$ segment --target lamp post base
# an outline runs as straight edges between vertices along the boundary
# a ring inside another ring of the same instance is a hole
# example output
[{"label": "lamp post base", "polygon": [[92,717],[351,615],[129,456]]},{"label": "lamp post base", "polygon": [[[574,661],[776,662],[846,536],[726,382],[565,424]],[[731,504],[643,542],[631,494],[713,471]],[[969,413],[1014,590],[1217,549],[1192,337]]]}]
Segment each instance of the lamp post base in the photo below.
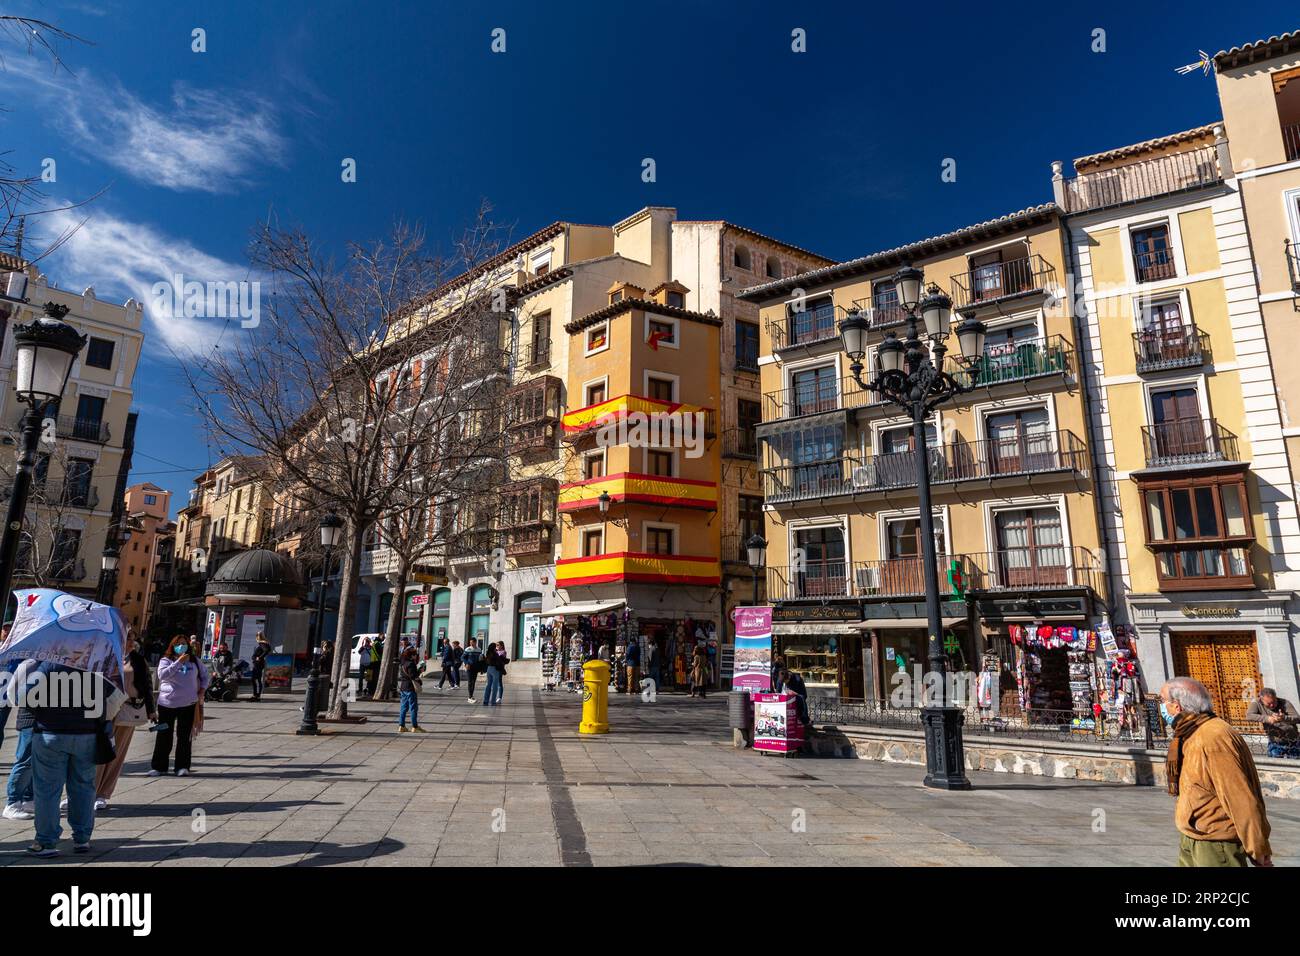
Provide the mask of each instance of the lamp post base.
[{"label": "lamp post base", "polygon": [[961,731],[965,716],[960,709],[953,707],[928,707],[923,709],[921,716],[925,734],[926,746],[927,773],[923,782],[926,787],[955,791],[972,789],[972,785],[965,775],[964,762],[964,752]]},{"label": "lamp post base", "polygon": [[302,722],[296,732],[297,735],[320,735],[316,714],[316,704],[319,685],[319,670],[314,665],[308,676],[306,687],[306,696],[304,701]]}]

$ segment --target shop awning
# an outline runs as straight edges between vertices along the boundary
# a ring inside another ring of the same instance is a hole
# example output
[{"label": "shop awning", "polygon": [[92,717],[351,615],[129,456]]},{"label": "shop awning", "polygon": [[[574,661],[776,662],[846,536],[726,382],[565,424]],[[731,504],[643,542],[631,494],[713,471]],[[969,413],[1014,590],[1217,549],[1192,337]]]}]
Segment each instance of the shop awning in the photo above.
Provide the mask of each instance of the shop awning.
[{"label": "shop awning", "polygon": [[591,616],[597,614],[610,612],[622,608],[626,602],[622,600],[581,602],[558,606],[542,613],[542,618],[578,616]]},{"label": "shop awning", "polygon": [[[924,618],[888,618],[861,622],[855,625],[860,630],[887,629],[924,629],[928,627],[928,620]],[[949,627],[966,621],[966,617],[942,617],[943,627]]]}]

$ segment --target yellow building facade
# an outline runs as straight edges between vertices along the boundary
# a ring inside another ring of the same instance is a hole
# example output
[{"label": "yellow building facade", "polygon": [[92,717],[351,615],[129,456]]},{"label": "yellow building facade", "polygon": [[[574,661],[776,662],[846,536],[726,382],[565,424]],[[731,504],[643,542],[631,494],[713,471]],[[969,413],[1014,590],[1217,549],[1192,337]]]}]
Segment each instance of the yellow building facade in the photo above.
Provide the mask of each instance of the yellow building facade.
[{"label": "yellow building facade", "polygon": [[[746,290],[741,297],[761,305],[763,420],[758,429],[768,545],[768,586],[778,650],[817,694],[886,702],[896,673],[924,663],[927,634],[917,506],[917,445],[909,419],[853,381],[837,325],[851,311],[860,311],[871,324],[866,377],[871,377],[876,348],[887,336],[907,334],[891,275],[909,263],[952,297],[954,311],[977,316],[989,326],[985,351],[976,366],[976,388],[935,411],[925,428],[948,654],[954,669],[974,670],[988,653],[1010,662],[1012,628],[1038,623],[1083,626],[1098,620],[1107,600],[1078,357],[1059,210],[1050,203],[912,244]],[[948,369],[969,382],[969,372],[953,363]],[[1069,699],[1039,704],[1069,708]]]},{"label": "yellow building facade", "polygon": [[1289,558],[1299,544],[1294,487],[1285,452],[1278,388],[1271,370],[1239,183],[1232,173],[1231,144],[1219,123],[1074,160],[1073,178],[1056,166],[1054,188],[1068,218],[1094,447],[1100,458],[1099,486],[1118,618],[1133,628],[1148,689],[1177,674],[1197,677],[1211,689],[1217,712],[1240,723],[1260,684],[1276,686],[1283,695],[1296,693],[1292,644],[1294,575]]}]

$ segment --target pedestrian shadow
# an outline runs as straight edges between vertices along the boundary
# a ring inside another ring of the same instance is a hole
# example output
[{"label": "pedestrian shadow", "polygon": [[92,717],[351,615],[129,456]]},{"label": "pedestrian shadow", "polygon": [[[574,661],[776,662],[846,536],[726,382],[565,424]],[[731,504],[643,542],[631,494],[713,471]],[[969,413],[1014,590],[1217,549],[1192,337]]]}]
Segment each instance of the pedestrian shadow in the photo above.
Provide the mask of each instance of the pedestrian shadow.
[{"label": "pedestrian shadow", "polygon": [[220,816],[231,814],[273,813],[313,806],[320,807],[337,806],[337,801],[292,800],[206,801],[176,804],[158,803],[134,805],[123,803],[113,803],[110,809],[97,816],[97,821],[123,820],[145,817],[191,817],[195,808],[201,808],[207,816]]},{"label": "pedestrian shadow", "polygon": [[110,837],[92,840],[94,849],[90,855],[76,855],[66,852],[57,857],[43,859],[29,856],[24,850],[0,852],[0,865],[17,863],[19,859],[29,860],[32,865],[80,864],[90,862],[113,864],[144,864],[175,860],[195,860],[216,859],[229,861],[244,858],[304,857],[282,865],[305,866],[326,866],[390,855],[403,848],[406,844],[388,839],[353,845],[318,840],[263,840],[244,842],[211,840],[169,841],[133,838],[117,840]]}]

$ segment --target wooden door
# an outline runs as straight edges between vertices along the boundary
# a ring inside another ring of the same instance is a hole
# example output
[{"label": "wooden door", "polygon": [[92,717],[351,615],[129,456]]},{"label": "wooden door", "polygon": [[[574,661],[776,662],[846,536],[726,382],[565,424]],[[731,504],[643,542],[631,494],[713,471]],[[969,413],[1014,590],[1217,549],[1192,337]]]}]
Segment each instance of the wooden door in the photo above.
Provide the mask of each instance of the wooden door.
[{"label": "wooden door", "polygon": [[1058,586],[1069,584],[1069,570],[1066,560],[1061,517],[1056,508],[1037,508],[998,512],[995,520],[999,551],[997,557],[999,576],[1003,586],[1016,587]]},{"label": "wooden door", "polygon": [[1191,330],[1185,325],[1181,313],[1181,307],[1178,301],[1155,303],[1148,309],[1144,318],[1144,327],[1141,337],[1143,356],[1150,361],[1173,361],[1189,357],[1194,344]]},{"label": "wooden door", "polygon": [[1246,709],[1263,685],[1259,672],[1256,640],[1253,634],[1192,633],[1172,635],[1172,644],[1174,671],[1177,676],[1189,676],[1203,683],[1210,692],[1216,714],[1238,728],[1258,731],[1258,726],[1245,720]]},{"label": "wooden door", "polygon": [[1202,454],[1206,451],[1207,439],[1199,405],[1197,389],[1193,386],[1151,391],[1152,414],[1156,450],[1158,457],[1173,457]]},{"label": "wooden door", "polygon": [[1000,250],[971,257],[971,279],[974,297],[977,301],[999,297],[1005,293],[1002,259],[1002,254]]},{"label": "wooden door", "polygon": [[989,468],[995,474],[1013,474],[1024,472],[1048,470],[1052,465],[1053,436],[1050,430],[1050,420],[1046,408],[1035,408],[991,415],[986,420],[986,428],[989,439]]}]

